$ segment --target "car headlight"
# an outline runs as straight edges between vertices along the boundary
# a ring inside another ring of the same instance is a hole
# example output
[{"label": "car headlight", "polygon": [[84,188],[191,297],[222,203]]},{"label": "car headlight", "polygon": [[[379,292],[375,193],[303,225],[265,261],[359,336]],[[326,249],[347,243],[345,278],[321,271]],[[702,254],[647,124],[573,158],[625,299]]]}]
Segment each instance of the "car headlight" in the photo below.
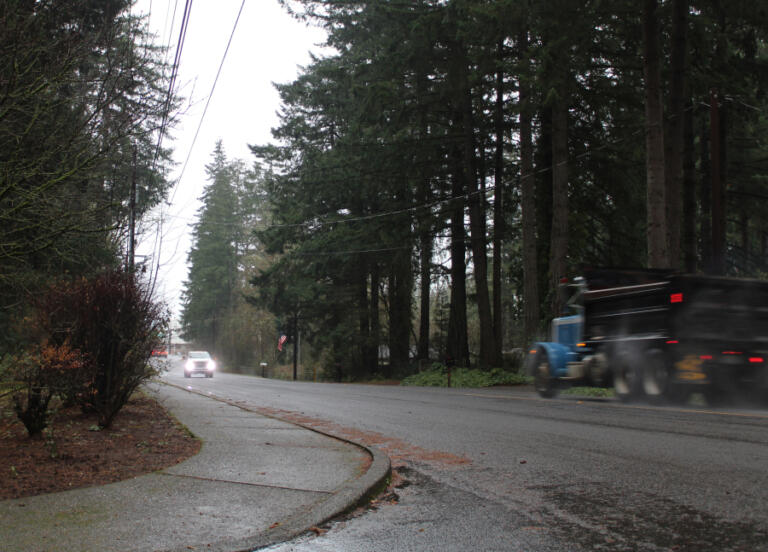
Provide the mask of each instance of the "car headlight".
[{"label": "car headlight", "polygon": [[188,360],[185,365],[185,369],[188,371],[190,371],[193,369],[194,365],[193,361],[192,360]]},{"label": "car headlight", "polygon": [[215,370],[216,366],[216,364],[214,360],[209,360],[207,364],[207,369],[211,371]]}]

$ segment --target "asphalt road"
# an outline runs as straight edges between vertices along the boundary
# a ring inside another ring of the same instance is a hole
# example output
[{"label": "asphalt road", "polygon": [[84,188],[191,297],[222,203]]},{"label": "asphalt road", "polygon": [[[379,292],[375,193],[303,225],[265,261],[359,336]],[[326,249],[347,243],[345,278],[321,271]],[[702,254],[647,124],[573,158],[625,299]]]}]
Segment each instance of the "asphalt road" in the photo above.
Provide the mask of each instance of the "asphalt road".
[{"label": "asphalt road", "polygon": [[288,382],[220,373],[213,379],[183,377],[180,365],[174,365],[165,377],[171,381],[332,433],[378,446],[390,455],[399,475],[393,488],[369,509],[329,525],[326,531],[269,549],[277,551],[502,550],[546,551],[551,550],[768,551],[768,410],[673,408],[621,404],[613,400],[541,399],[531,390],[518,388],[450,389]]}]

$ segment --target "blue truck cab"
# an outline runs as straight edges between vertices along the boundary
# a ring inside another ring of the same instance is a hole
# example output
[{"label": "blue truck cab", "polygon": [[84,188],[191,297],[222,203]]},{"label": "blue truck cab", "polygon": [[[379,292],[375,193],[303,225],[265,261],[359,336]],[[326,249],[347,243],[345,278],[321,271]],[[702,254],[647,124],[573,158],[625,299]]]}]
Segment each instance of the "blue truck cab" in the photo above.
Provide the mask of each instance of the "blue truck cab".
[{"label": "blue truck cab", "polygon": [[583,378],[583,372],[580,367],[586,351],[582,342],[583,318],[581,314],[555,318],[551,325],[551,341],[542,341],[534,343],[529,352],[530,368],[537,391],[543,396],[553,396],[556,392],[555,381],[566,381]]},{"label": "blue truck cab", "polygon": [[580,297],[585,289],[584,281],[578,277],[572,284],[563,283],[559,288],[565,304],[564,311],[569,313],[552,320],[550,340],[534,342],[530,348],[528,358],[528,373],[534,377],[534,386],[542,397],[553,397],[560,387],[582,381],[587,381],[590,375],[587,370],[592,351],[584,341],[584,315]]}]

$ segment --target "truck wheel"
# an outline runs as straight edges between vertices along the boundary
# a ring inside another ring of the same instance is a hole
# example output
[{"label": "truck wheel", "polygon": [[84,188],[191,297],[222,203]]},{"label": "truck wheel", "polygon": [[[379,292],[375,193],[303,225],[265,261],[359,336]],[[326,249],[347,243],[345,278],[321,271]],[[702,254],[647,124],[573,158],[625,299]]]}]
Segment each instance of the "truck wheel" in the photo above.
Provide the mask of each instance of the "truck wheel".
[{"label": "truck wheel", "polygon": [[536,362],[534,368],[534,386],[539,395],[544,398],[553,398],[557,393],[557,389],[554,380],[550,374],[550,367],[547,354],[543,349],[536,352]]},{"label": "truck wheel", "polygon": [[668,363],[664,352],[657,347],[648,351],[643,355],[642,380],[642,388],[649,401],[656,403],[661,403],[667,398],[670,387],[670,373]]},{"label": "truck wheel", "polygon": [[610,385],[610,368],[608,360],[605,353],[599,352],[595,354],[587,357],[584,361],[584,369],[586,376],[588,385],[599,387],[606,387]]},{"label": "truck wheel", "polygon": [[642,393],[642,378],[637,365],[629,351],[622,350],[611,355],[611,362],[613,374],[614,391],[617,397],[623,402],[629,402],[638,398]]}]

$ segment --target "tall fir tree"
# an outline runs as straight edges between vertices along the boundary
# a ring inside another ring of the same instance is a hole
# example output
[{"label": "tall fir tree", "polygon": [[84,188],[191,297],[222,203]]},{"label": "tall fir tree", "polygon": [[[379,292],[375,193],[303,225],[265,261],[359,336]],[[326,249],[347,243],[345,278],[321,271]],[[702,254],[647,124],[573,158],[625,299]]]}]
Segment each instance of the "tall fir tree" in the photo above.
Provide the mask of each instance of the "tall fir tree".
[{"label": "tall fir tree", "polygon": [[206,348],[216,351],[222,343],[223,336],[222,327],[234,304],[234,297],[238,276],[238,239],[241,234],[235,182],[231,164],[227,160],[221,140],[216,143],[211,162],[206,167],[208,182],[200,199],[202,203],[192,234],[192,246],[188,255],[189,277],[184,283],[181,321],[184,338],[193,341]]}]

